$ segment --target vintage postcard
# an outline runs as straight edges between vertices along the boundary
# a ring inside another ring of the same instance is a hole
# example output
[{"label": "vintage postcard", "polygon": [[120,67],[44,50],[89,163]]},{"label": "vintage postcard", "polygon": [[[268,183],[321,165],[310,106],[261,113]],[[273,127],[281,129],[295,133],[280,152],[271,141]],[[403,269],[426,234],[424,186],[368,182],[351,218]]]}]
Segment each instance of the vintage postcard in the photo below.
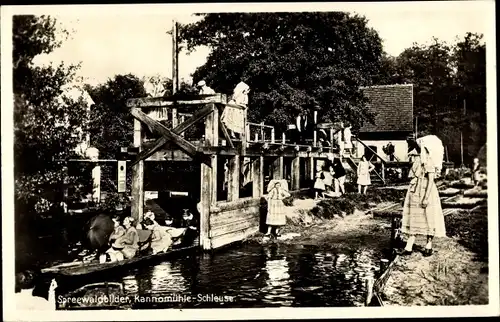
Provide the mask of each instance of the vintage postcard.
[{"label": "vintage postcard", "polygon": [[496,49],[493,1],[423,2],[186,4],[19,6],[1,7],[3,299],[4,321],[71,320],[183,320],[269,318],[450,317],[499,315],[496,105]]}]

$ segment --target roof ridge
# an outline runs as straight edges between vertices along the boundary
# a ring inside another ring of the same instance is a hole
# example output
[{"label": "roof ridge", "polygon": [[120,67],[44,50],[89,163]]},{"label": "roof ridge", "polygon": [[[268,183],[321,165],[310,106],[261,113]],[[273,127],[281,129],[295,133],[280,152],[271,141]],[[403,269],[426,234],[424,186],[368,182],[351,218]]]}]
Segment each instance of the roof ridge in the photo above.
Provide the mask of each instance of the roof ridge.
[{"label": "roof ridge", "polygon": [[381,85],[364,86],[358,87],[361,89],[378,88],[383,88],[400,87],[413,87],[413,84],[411,83],[409,84],[399,84]]}]

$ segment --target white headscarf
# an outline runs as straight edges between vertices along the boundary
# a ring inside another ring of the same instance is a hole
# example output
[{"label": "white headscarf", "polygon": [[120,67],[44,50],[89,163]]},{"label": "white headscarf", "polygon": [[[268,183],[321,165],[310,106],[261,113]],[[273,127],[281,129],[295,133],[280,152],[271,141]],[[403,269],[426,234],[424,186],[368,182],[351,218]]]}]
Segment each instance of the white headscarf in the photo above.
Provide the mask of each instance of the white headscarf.
[{"label": "white headscarf", "polygon": [[282,180],[276,179],[272,179],[269,183],[267,189],[268,194],[275,186],[278,183],[282,184],[281,185],[281,189],[283,189],[288,192],[288,184],[287,180],[281,179]]},{"label": "white headscarf", "polygon": [[238,105],[248,105],[248,93],[244,92],[250,89],[248,85],[243,82],[239,82],[236,86],[233,91],[233,93],[232,100]]},{"label": "white headscarf", "polygon": [[444,156],[444,147],[441,140],[437,136],[433,135],[428,135],[421,138],[417,139],[417,143],[421,149],[421,154],[420,152],[422,162],[426,168],[434,168],[437,175],[441,173]]}]

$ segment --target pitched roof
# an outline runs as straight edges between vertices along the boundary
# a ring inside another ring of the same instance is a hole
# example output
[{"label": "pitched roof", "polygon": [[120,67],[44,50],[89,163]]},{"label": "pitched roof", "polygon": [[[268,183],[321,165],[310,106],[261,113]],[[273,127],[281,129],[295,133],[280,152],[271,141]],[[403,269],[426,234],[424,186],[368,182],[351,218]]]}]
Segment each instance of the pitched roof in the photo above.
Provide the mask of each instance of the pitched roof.
[{"label": "pitched roof", "polygon": [[365,87],[360,87],[368,101],[368,110],[374,114],[374,124],[367,122],[361,127],[360,132],[378,132],[413,131],[413,84],[399,84],[395,85],[385,85]]}]

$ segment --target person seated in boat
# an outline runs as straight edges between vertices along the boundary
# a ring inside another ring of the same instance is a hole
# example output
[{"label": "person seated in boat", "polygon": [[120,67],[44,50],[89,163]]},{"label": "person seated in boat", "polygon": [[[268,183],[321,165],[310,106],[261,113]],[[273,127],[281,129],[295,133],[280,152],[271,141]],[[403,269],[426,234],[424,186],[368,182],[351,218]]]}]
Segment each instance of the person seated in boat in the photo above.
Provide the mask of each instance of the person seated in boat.
[{"label": "person seated in boat", "polygon": [[167,233],[165,229],[164,229],[157,223],[149,219],[145,219],[143,222],[143,226],[147,229],[152,231],[149,245],[153,255],[162,252],[166,252],[172,244],[172,239],[171,235]]},{"label": "person seated in boat", "polygon": [[114,223],[114,230],[110,236],[109,239],[111,245],[115,240],[116,240],[124,235],[125,235],[125,228],[121,225],[120,221],[120,217],[117,215],[115,215],[112,219]]},{"label": "person seated in boat", "polygon": [[55,290],[58,286],[56,280],[52,278],[48,291],[48,297],[37,296],[35,289],[38,274],[33,271],[27,271],[16,274],[15,281],[15,301],[16,309],[26,311],[38,310],[55,311],[56,309],[56,301]]},{"label": "person seated in boat", "polygon": [[134,219],[131,217],[126,217],[123,221],[123,225],[125,228],[125,234],[117,239],[112,245],[111,249],[107,251],[110,255],[111,261],[114,261],[133,258],[136,254],[139,248],[139,238],[137,230],[133,225]]}]

